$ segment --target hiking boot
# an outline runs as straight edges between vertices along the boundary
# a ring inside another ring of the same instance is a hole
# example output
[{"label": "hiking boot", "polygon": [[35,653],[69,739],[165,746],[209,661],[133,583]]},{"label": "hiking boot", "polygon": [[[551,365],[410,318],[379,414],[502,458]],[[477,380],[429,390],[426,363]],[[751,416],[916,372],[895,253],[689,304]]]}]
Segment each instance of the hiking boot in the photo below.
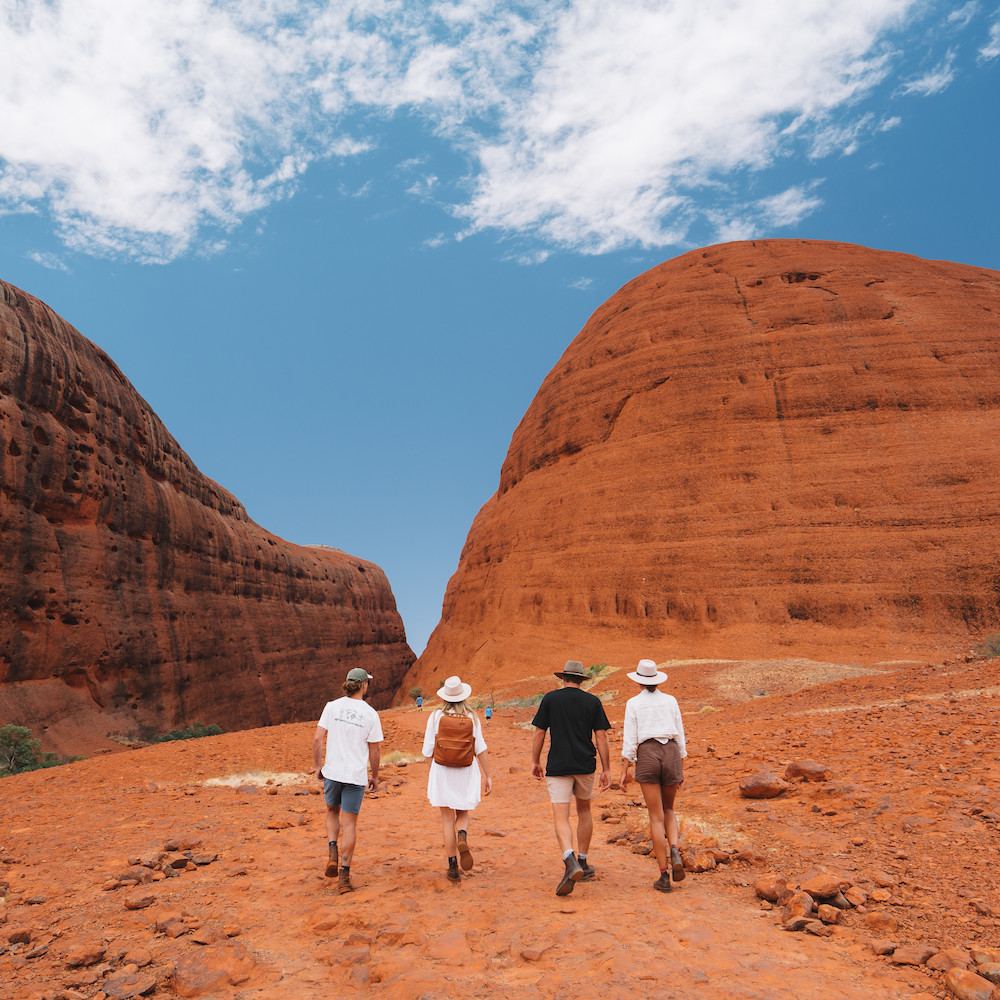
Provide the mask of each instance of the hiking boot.
[{"label": "hiking boot", "polygon": [[661,873],[659,879],[652,884],[654,888],[662,892],[670,892],[672,889],[669,870]]},{"label": "hiking boot", "polygon": [[460,881],[461,877],[457,859],[449,859],[447,874],[448,879],[455,882]]},{"label": "hiking boot", "polygon": [[338,880],[338,892],[342,894],[354,891],[355,888],[351,882],[349,870],[342,868],[339,873]]},{"label": "hiking boot", "polygon": [[462,870],[467,871],[472,869],[474,862],[472,854],[467,843],[467,831],[462,830],[458,832],[458,848]]},{"label": "hiking boot", "polygon": [[564,874],[557,887],[556,894],[562,896],[570,894],[573,890],[575,882],[583,878],[584,872],[577,859],[575,854],[571,854],[564,860],[565,870]]},{"label": "hiking boot", "polygon": [[325,870],[325,876],[332,878],[338,874],[338,847],[335,843],[329,846],[329,852],[328,861]]},{"label": "hiking boot", "polygon": [[685,870],[683,860],[677,847],[671,846],[670,851],[670,858],[673,881],[679,882],[685,879]]},{"label": "hiking boot", "polygon": [[577,856],[578,863],[580,864],[583,873],[579,881],[588,881],[594,878],[596,874],[596,868],[584,859]]}]

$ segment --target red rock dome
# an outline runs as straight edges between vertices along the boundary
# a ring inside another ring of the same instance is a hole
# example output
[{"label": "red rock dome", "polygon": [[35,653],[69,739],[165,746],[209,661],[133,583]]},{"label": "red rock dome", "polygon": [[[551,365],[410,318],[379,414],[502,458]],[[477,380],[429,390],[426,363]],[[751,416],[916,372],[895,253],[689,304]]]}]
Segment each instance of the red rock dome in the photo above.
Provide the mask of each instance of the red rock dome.
[{"label": "red rock dome", "polygon": [[457,671],[478,685],[551,672],[568,658],[622,664],[653,658],[778,656],[847,657],[849,662],[953,652],[1000,628],[1000,493],[1000,273],[843,244],[778,240],[734,243],[692,252],[652,269],[625,286],[596,311],[545,380],[514,434],[496,493],[476,516],[444,601],[442,619],[405,683],[426,683]]},{"label": "red rock dome", "polygon": [[199,721],[234,729],[316,718],[351,666],[364,665],[374,674],[372,702],[386,705],[413,660],[388,582],[380,567],[337,550],[292,545],[257,526],[233,496],[202,475],[108,356],[33,297],[0,282],[0,721],[35,726],[49,747],[77,752],[94,736],[152,728],[163,732]]}]

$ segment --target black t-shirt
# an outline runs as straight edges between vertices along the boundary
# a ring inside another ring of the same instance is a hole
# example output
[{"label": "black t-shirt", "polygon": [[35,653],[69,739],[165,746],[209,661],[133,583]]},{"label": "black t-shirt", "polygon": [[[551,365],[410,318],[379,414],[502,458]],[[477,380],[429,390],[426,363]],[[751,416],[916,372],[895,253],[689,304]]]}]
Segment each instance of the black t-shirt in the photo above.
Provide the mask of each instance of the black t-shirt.
[{"label": "black t-shirt", "polygon": [[592,740],[592,732],[612,728],[599,698],[574,686],[548,692],[543,698],[531,725],[550,732],[550,745],[546,767],[546,776],[589,774],[596,772],[596,749]]}]

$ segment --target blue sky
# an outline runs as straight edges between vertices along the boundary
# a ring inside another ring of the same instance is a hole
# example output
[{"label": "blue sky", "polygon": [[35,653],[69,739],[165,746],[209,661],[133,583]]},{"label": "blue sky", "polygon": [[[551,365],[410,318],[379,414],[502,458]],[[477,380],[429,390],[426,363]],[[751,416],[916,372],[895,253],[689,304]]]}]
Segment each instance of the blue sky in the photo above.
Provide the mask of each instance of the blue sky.
[{"label": "blue sky", "polygon": [[838,240],[1000,269],[997,163],[1000,158],[1000,6],[899,0],[547,0],[543,2],[351,0],[331,5],[295,0],[0,1],[0,277],[43,299],[111,355],[203,471],[238,496],[258,523],[293,542],[330,544],[379,563],[388,574],[412,646],[419,654],[440,615],[441,601],[473,517],[495,489],[511,435],[543,378],[597,306],[633,276],[688,249],[728,240],[772,236]]}]

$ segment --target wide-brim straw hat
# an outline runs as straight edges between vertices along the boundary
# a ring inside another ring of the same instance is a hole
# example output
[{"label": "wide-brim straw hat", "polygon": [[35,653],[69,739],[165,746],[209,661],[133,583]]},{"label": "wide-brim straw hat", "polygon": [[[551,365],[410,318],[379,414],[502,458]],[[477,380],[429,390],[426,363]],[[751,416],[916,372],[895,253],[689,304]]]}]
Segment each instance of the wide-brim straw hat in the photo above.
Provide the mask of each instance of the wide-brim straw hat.
[{"label": "wide-brim straw hat", "polygon": [[657,685],[667,680],[668,675],[658,670],[656,663],[650,659],[641,659],[638,664],[636,670],[627,674],[628,678],[642,685]]},{"label": "wide-brim straw hat", "polygon": [[583,666],[582,662],[570,660],[566,662],[562,671],[553,672],[555,676],[565,680],[578,681],[582,681],[588,678],[588,674]]},{"label": "wide-brim straw hat", "polygon": [[459,676],[455,675],[446,679],[444,686],[437,691],[437,696],[447,702],[452,702],[456,703],[464,701],[468,698],[472,691],[471,685],[462,682]]}]

